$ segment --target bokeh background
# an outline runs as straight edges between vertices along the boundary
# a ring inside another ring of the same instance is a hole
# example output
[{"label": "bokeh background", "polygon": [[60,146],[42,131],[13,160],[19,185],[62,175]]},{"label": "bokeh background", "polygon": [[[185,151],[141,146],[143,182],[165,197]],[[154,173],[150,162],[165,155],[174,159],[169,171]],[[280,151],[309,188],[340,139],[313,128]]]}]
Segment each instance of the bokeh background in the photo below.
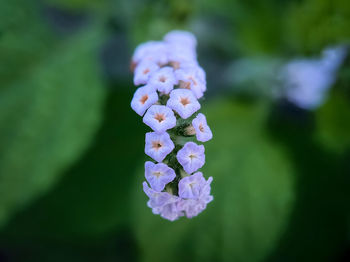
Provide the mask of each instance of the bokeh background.
[{"label": "bokeh background", "polygon": [[[350,60],[347,47],[350,39],[350,4],[348,0],[172,0],[168,1],[134,0],[0,0],[0,261],[52,262],[125,261],[234,261],[239,262],[350,261]],[[208,91],[202,106],[215,137],[206,144],[206,164],[203,170],[206,177],[213,176],[212,191],[215,199],[199,217],[170,222],[154,215],[146,205],[147,198],[142,192],[145,126],[138,115],[131,110],[130,103],[134,90],[129,64],[133,49],[141,42],[160,39],[167,32],[174,29],[184,29],[193,32],[198,38],[198,60],[207,73]],[[324,71],[322,66],[325,49],[336,47],[339,62],[336,70]],[[283,76],[283,69],[294,61],[299,61],[290,76]],[[299,100],[288,97],[288,90],[300,91]]]}]

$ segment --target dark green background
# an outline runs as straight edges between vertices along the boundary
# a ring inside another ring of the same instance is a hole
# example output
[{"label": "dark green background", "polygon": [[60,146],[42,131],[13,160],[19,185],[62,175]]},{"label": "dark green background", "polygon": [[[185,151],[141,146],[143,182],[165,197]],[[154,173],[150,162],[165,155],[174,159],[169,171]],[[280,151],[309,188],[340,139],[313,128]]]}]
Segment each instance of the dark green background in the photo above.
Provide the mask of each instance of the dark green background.
[{"label": "dark green background", "polygon": [[[173,0],[168,1],[132,0],[1,0],[0,5],[0,261],[78,261],[170,261],[232,261],[241,262],[350,261],[350,60],[346,57],[325,104],[313,111],[302,110],[282,99],[273,99],[272,93],[282,87],[273,80],[278,69],[287,61],[296,57],[317,57],[325,47],[350,43],[350,3],[346,0],[227,0],[205,1]],[[147,198],[142,191],[144,152],[144,134],[148,130],[136,113],[131,110],[130,103],[134,90],[129,64],[133,49],[141,42],[159,38],[172,29],[184,29],[195,33],[198,39],[198,59],[207,72],[208,90],[202,107],[215,137],[206,144],[206,164],[202,171],[206,177],[213,176],[212,191],[215,200],[198,217],[170,222],[154,215],[146,205]],[[243,67],[231,65],[243,59],[251,61]],[[249,76],[238,84],[233,80],[242,75]]]}]

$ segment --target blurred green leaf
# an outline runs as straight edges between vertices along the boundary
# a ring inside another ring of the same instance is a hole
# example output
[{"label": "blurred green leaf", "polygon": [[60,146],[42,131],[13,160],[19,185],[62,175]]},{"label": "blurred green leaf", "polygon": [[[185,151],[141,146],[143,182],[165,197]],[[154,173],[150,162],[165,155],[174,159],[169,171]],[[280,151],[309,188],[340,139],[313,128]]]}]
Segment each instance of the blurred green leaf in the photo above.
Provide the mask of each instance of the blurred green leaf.
[{"label": "blurred green leaf", "polygon": [[4,0],[0,2],[0,76],[1,82],[0,89],[6,88],[10,82],[15,81],[20,77],[27,74],[29,70],[33,67],[52,51],[52,45],[57,40],[49,30],[38,7],[38,3],[24,0]]},{"label": "blurred green leaf", "polygon": [[350,22],[349,18],[350,14],[350,5],[348,0],[311,0],[307,1],[296,1],[285,17],[286,23],[286,37],[291,46],[300,53],[307,52],[316,53],[326,46],[350,41],[349,40],[350,34]]},{"label": "blurred green leaf", "polygon": [[59,239],[60,240],[68,239],[72,242],[77,243],[103,237],[119,230],[119,226],[128,223],[130,203],[129,193],[137,166],[138,160],[143,157],[145,127],[140,118],[130,107],[133,89],[120,85],[108,94],[104,111],[104,120],[94,142],[84,156],[70,168],[57,186],[27,209],[17,215],[0,235],[8,237],[6,243],[10,238],[18,241],[27,240],[33,242],[33,238],[40,243]]},{"label": "blurred green leaf", "polygon": [[[0,224],[4,223],[9,215],[34,198],[47,190],[70,164],[74,162],[86,148],[100,122],[100,116],[105,94],[101,80],[98,73],[97,56],[96,51],[103,37],[98,28],[89,28],[89,31],[82,33],[62,44],[52,45],[50,54],[42,57],[31,57],[36,63],[22,69],[22,74],[8,83],[8,85],[0,89],[0,196]],[[23,41],[18,35],[18,41]]]},{"label": "blurred green leaf", "polygon": [[45,0],[45,2],[51,5],[53,5],[60,8],[77,9],[91,9],[91,10],[103,7],[109,1],[105,0]]},{"label": "blurred green leaf", "polygon": [[327,101],[320,109],[316,111],[316,122],[317,126],[316,133],[316,137],[320,143],[321,143],[329,149],[342,153],[350,147],[350,104],[350,98],[343,93],[335,91],[331,95]]},{"label": "blurred green leaf", "polygon": [[208,205],[206,210],[196,218],[190,220],[185,218],[175,222],[166,221],[152,213],[146,205],[147,197],[143,194],[141,184],[144,179],[141,170],[135,191],[133,222],[143,255],[143,261],[247,261],[247,255],[250,261],[261,261],[273,248],[286,227],[289,215],[294,200],[292,169],[284,151],[271,141],[263,129],[266,117],[267,107],[224,100],[218,100],[206,106],[206,115],[214,134],[214,139],[206,144],[206,164],[203,170],[206,177],[213,176],[212,191],[215,200]]}]

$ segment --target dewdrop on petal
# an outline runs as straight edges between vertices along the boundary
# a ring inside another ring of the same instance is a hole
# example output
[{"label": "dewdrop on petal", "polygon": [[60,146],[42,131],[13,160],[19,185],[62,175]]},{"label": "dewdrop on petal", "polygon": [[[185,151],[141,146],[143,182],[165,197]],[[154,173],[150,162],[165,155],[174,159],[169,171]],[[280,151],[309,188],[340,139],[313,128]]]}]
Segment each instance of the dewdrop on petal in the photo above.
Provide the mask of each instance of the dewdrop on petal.
[{"label": "dewdrop on petal", "polygon": [[199,145],[189,140],[208,141],[213,137],[204,115],[200,113],[193,115],[202,107],[197,99],[202,98],[206,90],[206,76],[204,71],[198,63],[196,51],[197,41],[194,35],[189,32],[176,30],[165,35],[163,41],[150,41],[142,44],[137,47],[132,58],[132,66],[134,70],[134,85],[143,85],[137,89],[131,101],[131,107],[136,113],[143,117],[143,121],[153,132],[146,133],[144,153],[158,163],[146,160],[144,176],[146,180],[143,184],[143,190],[148,198],[147,205],[154,214],[170,221],[174,221],[182,217],[193,218],[203,211],[212,200],[211,189],[212,176],[207,181],[199,170],[205,163],[204,145]]}]

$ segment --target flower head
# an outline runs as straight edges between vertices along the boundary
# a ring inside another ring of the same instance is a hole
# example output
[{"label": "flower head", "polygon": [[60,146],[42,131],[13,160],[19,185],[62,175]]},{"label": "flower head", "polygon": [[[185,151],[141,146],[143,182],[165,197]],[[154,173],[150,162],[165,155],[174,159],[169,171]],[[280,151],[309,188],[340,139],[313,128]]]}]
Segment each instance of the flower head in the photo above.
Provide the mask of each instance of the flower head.
[{"label": "flower head", "polygon": [[134,84],[137,85],[143,84],[147,84],[150,74],[151,74],[159,69],[159,67],[155,62],[151,61],[145,61],[141,62],[136,66],[134,74]]},{"label": "flower head", "polygon": [[199,113],[192,121],[192,125],[194,128],[196,132],[196,137],[198,141],[205,142],[211,139],[212,137],[212,133],[210,128],[207,124],[206,117],[201,113]]},{"label": "flower head", "polygon": [[176,176],[175,172],[173,169],[162,163],[154,164],[153,162],[147,161],[145,164],[145,176],[151,187],[153,189],[156,191],[161,191],[166,187],[164,186],[172,181],[173,181]]},{"label": "flower head", "polygon": [[173,68],[169,67],[164,67],[157,71],[156,71],[150,75],[149,82],[147,82],[160,92],[162,93],[169,94],[173,89],[175,84],[177,84],[177,81],[175,77]]},{"label": "flower head", "polygon": [[190,174],[196,171],[204,165],[205,161],[205,156],[204,152],[205,150],[203,145],[198,145],[193,142],[187,142],[182,149],[179,150],[177,154],[177,159],[187,173]]},{"label": "flower head", "polygon": [[145,115],[143,119],[143,122],[154,130],[155,132],[160,133],[164,132],[169,129],[173,128],[176,124],[176,118],[172,110],[169,108],[163,105],[152,105],[148,110]]},{"label": "flower head", "polygon": [[167,106],[177,112],[182,118],[186,119],[192,115],[194,113],[200,109],[200,105],[196,98],[194,96],[192,92],[192,91],[185,89],[175,89],[170,93],[170,97],[168,101],[167,102]]},{"label": "flower head", "polygon": [[154,104],[158,101],[158,95],[154,88],[153,88],[148,85],[147,85],[137,89],[135,93],[131,102],[131,106],[134,111],[141,116],[142,116],[149,107]]},{"label": "flower head", "polygon": [[[147,203],[154,213],[168,220],[173,221],[183,216],[191,218],[199,214],[213,198],[210,194],[211,177],[206,181],[201,172],[195,172],[205,164],[204,146],[189,141],[183,146],[183,137],[196,135],[198,140],[203,142],[211,139],[212,134],[203,114],[198,114],[195,119],[185,121],[201,108],[197,99],[202,97],[206,89],[206,78],[204,70],[198,65],[196,50],[197,41],[194,35],[188,32],[176,30],[165,35],[163,41],[150,41],[137,47],[132,58],[131,68],[134,73],[134,85],[144,85],[137,89],[131,102],[132,109],[142,116],[145,124],[152,128],[153,132],[146,133],[145,142],[145,153],[159,163],[147,161],[145,165],[145,176],[146,180],[143,184],[143,189],[149,199]],[[161,162],[166,159],[166,163]],[[176,151],[173,151],[176,145]]]},{"label": "flower head", "polygon": [[165,132],[165,133],[158,134],[154,132],[148,132],[150,133],[146,133],[145,146],[145,153],[149,156],[151,157],[158,162],[159,162],[163,161],[166,156],[174,149],[174,144],[170,138],[169,134]]}]

